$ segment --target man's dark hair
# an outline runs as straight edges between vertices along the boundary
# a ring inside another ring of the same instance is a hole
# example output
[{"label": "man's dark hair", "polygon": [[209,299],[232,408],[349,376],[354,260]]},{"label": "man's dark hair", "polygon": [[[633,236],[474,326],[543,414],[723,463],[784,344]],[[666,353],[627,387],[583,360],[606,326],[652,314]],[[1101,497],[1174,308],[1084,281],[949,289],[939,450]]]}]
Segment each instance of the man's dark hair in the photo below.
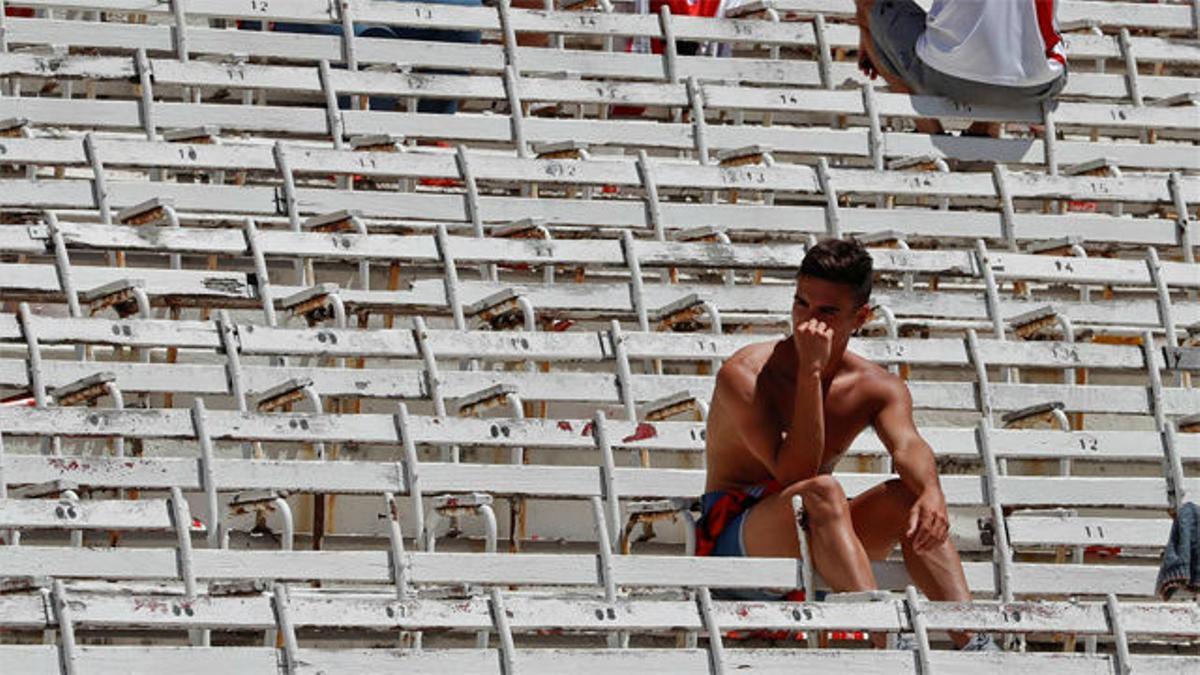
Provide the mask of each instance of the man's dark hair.
[{"label": "man's dark hair", "polygon": [[852,287],[857,304],[861,306],[868,303],[871,295],[873,276],[873,262],[868,252],[859,242],[852,240],[827,239],[808,250],[802,262],[798,276],[806,276],[847,285]]}]

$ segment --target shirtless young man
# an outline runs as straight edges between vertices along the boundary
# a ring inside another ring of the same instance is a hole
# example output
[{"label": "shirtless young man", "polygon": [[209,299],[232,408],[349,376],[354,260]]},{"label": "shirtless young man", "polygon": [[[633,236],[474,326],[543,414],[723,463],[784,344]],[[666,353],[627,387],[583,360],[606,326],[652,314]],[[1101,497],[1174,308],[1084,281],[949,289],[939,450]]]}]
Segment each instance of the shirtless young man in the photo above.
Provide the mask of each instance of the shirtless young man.
[{"label": "shirtless young man", "polygon": [[[914,426],[911,395],[903,381],[875,363],[847,351],[848,338],[868,320],[872,273],[871,256],[857,243],[830,239],[809,250],[800,268],[792,312],[793,335],[780,341],[749,345],[733,355],[719,371],[707,425],[707,480],[697,538],[698,555],[798,557],[799,546],[791,503],[792,495],[802,495],[814,567],[836,592],[876,589],[870,561],[884,559],[899,540],[908,571],[917,586],[932,600],[963,601],[971,599],[959,556],[948,536],[948,515],[932,451]],[[830,472],[858,434],[870,425],[891,454],[898,477],[874,487],[850,500]],[[959,646],[994,649],[990,640],[951,635]]]}]

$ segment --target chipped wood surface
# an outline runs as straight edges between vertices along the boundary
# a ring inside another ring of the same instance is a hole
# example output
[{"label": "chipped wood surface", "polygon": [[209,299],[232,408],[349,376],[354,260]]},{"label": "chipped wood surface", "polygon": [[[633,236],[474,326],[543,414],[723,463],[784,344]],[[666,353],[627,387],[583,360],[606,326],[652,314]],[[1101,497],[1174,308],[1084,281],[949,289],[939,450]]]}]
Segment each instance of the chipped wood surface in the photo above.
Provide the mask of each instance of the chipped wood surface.
[{"label": "chipped wood surface", "polygon": [[[247,64],[218,64],[155,59],[150,62],[157,85],[232,87],[319,93],[321,89],[317,73],[310,67],[276,67]],[[338,92],[501,100],[506,96],[501,78],[494,76],[335,71],[332,83]],[[707,107],[856,115],[865,115],[861,94],[855,91],[822,91],[734,87],[705,84],[699,89]],[[682,85],[629,83],[555,82],[533,78],[522,87],[522,100],[597,104],[687,106],[688,99]],[[1197,129],[1198,121],[1187,108],[1134,107],[1099,103],[1059,103],[1056,110],[1062,124],[1116,128],[1162,128]],[[1008,106],[966,105],[935,97],[882,93],[875,95],[880,115],[914,118],[931,116],[1038,123],[1042,114],[1037,107],[1019,108]],[[135,76],[133,60],[111,57],[54,59],[30,55],[0,56],[0,74],[42,77],[128,80]],[[755,23],[734,26],[769,27],[773,24]],[[765,172],[747,170],[751,173],[778,173],[768,168]],[[808,183],[815,180],[809,170]],[[1070,178],[1058,184],[1071,184]],[[743,172],[727,171],[732,176]]]},{"label": "chipped wood surface", "polygon": [[174,527],[170,517],[168,503],[164,500],[121,501],[109,500],[50,500],[46,499],[30,500],[0,499],[0,528],[36,529],[168,530]]},{"label": "chipped wood surface", "polygon": [[[399,464],[360,462],[350,464],[287,460],[216,460],[216,485],[225,490],[254,489],[285,489],[299,492],[374,493],[406,491]],[[58,457],[44,458],[17,455],[7,460],[6,481],[13,485],[65,478],[91,487],[164,488],[176,485],[188,489],[199,489],[200,480],[194,459],[123,459]],[[1000,478],[1001,500],[1008,506],[1043,507],[1119,507],[1164,510],[1170,507],[1163,478],[1120,478],[1004,476]],[[451,492],[468,491],[550,497],[581,497],[600,494],[601,477],[598,468],[543,466],[526,469],[500,465],[463,465],[424,463],[421,470],[429,478],[425,490]],[[704,489],[704,471],[685,469],[617,469],[614,474],[615,491],[621,499],[696,498]],[[949,506],[980,506],[986,504],[981,476],[942,476],[942,484]],[[837,473],[837,477],[850,497],[893,477],[886,474]],[[1187,490],[1200,489],[1200,478],[1186,480]]]},{"label": "chipped wood surface", "polygon": [[[132,139],[97,139],[96,148],[108,166],[275,171],[276,167],[269,146],[233,143],[218,145],[156,142]],[[587,160],[529,159],[482,153],[469,153],[472,172],[478,180],[535,181],[540,183],[641,185],[634,161],[609,156]],[[1165,176],[1050,176],[1037,172],[1013,171],[1007,175],[1009,193],[1015,198],[1058,198],[1170,203],[1172,199]],[[664,159],[651,160],[657,185],[716,189],[733,188],[816,193],[820,190],[811,166],[791,164],[730,168],[690,164]],[[293,171],[351,173],[376,176],[428,176],[456,179],[459,172],[452,156],[443,154],[345,151],[297,145],[287,149]],[[984,173],[922,173],[852,169],[831,169],[830,180],[840,193],[856,193],[989,198],[997,196],[994,181]],[[87,160],[80,141],[69,139],[4,139],[4,162],[86,166]],[[1185,175],[1180,182],[1186,202],[1200,199],[1200,180]],[[290,83],[312,68],[280,69]],[[569,82],[554,81],[553,96],[558,101]],[[177,66],[191,68],[216,68],[214,64],[191,62]],[[730,92],[745,107],[752,103],[744,92]],[[837,93],[804,91],[804,96],[819,98]],[[666,91],[679,85],[625,85],[657,88]],[[381,76],[385,74],[336,72],[346,76]],[[454,78],[463,76],[421,75],[425,78]],[[396,94],[395,87],[387,87],[385,93]],[[7,57],[0,55],[0,72]],[[687,100],[657,102],[683,104]],[[622,96],[614,102],[631,103]]]},{"label": "chipped wood surface", "polygon": [[[200,596],[190,601],[177,595],[120,594],[109,592],[70,592],[76,626],[88,628],[181,628],[270,629],[276,625],[268,594],[237,597]],[[488,602],[482,597],[453,600],[422,599],[398,600],[381,593],[333,594],[316,590],[295,589],[289,596],[289,612],[295,626],[406,630],[422,629],[487,630],[491,627]],[[566,599],[510,594],[505,603],[512,629],[520,632],[559,629],[585,631],[702,629],[701,618],[694,603],[680,600],[619,599],[611,602],[582,598]],[[1036,601],[1007,603],[976,601],[969,603],[929,602],[921,604],[930,630],[963,629],[1001,633],[1052,632],[1105,635],[1110,632],[1103,602]],[[714,601],[714,619],[723,630],[804,630],[833,629],[903,631],[912,629],[904,601],[895,600],[879,602],[813,603],[746,601]],[[1150,603],[1124,602],[1119,605],[1121,621],[1134,638],[1196,636],[1200,630],[1196,609],[1185,603]],[[55,621],[38,595],[0,595],[4,626],[31,629],[54,628]]]},{"label": "chipped wood surface", "polygon": [[[322,109],[256,105],[256,115],[248,116],[229,105],[161,102],[155,106],[156,122],[165,127],[186,127],[201,119],[225,129],[323,136],[326,131],[325,113]],[[658,148],[691,149],[691,125],[666,123],[535,118],[525,119],[524,130],[528,141],[542,143],[575,139],[601,145],[619,137],[624,145]],[[350,110],[341,113],[347,135],[392,134],[409,137],[438,137],[477,141],[511,142],[511,128],[505,116],[457,116],[436,122],[419,116],[397,115],[386,112]],[[823,153],[869,157],[868,132],[864,129],[841,131],[776,127],[716,126],[708,128],[708,143],[715,148],[734,148],[766,143],[780,152]],[[968,160],[985,159],[1013,164],[1039,164],[1045,156],[1041,141],[947,137],[937,139],[906,133],[885,133],[887,155],[897,157],[931,154]],[[103,101],[8,98],[0,102],[0,115],[25,117],[41,124],[139,129],[140,123],[137,101]],[[1183,145],[1140,146],[1117,142],[1059,141],[1057,149],[1061,163],[1079,163],[1101,155],[1128,166],[1166,169],[1199,168],[1200,160]],[[744,61],[748,59],[705,59],[716,64]],[[496,220],[513,220],[530,215],[526,213]],[[128,206],[145,201],[147,197],[121,205]],[[162,186],[174,190],[174,184],[167,183]]]},{"label": "chipped wood surface", "polygon": [[[203,675],[217,669],[227,672],[272,672],[282,667],[282,656],[277,649],[261,647],[110,647],[80,646],[76,663],[90,673],[128,673],[130,668],[152,670],[168,669],[180,675]],[[447,650],[342,649],[300,648],[297,653],[300,663],[295,672],[310,675],[325,672],[378,672],[398,669],[417,675],[439,675],[446,672],[501,673],[496,650],[459,649]],[[514,660],[523,672],[553,674],[567,669],[579,675],[606,675],[616,670],[634,669],[643,672],[709,672],[709,652],[701,649],[638,649],[604,650],[544,648],[516,650]],[[828,649],[804,650],[788,649],[727,649],[725,667],[759,673],[793,673],[797,669],[817,671],[849,668],[864,675],[891,675],[895,673],[917,673],[912,652]],[[1113,668],[1109,655],[1037,653],[1009,653],[985,656],[934,650],[930,656],[930,665],[958,673],[999,675],[1017,669],[1073,675],[1111,675]],[[50,672],[58,667],[58,651],[54,645],[5,646],[2,652],[15,675]],[[1132,655],[1131,666],[1151,672],[1188,672],[1197,665],[1193,657],[1175,657]]]},{"label": "chipped wood surface", "polygon": [[[27,21],[11,19],[8,26],[14,43],[54,44],[122,49],[138,44],[152,51],[168,51],[172,49],[170,29],[165,26],[80,23],[68,21]],[[199,52],[230,53],[230,49],[253,56],[267,56],[303,60],[325,59],[335,61],[341,58],[339,38],[332,36],[300,35],[280,36],[267,33],[244,33],[232,37],[225,31],[192,27],[189,31],[190,49]],[[410,62],[414,64],[496,72],[495,64],[504,62],[499,45],[456,45],[452,48],[426,42],[401,43],[359,38],[359,62]],[[820,85],[815,63],[787,63],[785,68],[748,67],[749,59],[714,59],[678,56],[680,75],[712,80],[752,80],[756,76],[771,84]],[[662,68],[660,59],[647,55],[567,52],[571,67],[592,76],[639,77]],[[769,42],[772,38],[762,32],[777,29],[773,24],[700,20],[687,17],[671,17],[676,37],[685,38],[689,32],[731,42],[730,29]],[[1069,95],[1121,98],[1127,95],[1123,74],[1116,73],[1074,73],[1064,92]],[[1118,58],[1120,52],[1111,37],[1088,40],[1086,36],[1070,36],[1072,57],[1091,58]],[[541,48],[516,47],[520,62],[527,71],[554,72],[563,68],[562,55]],[[1188,78],[1143,75],[1140,80],[1143,95],[1161,98],[1193,90]],[[829,25],[826,34],[831,46],[856,47],[858,32],[849,27]],[[853,64],[836,62],[831,65],[835,81],[864,81]],[[1159,47],[1162,41],[1134,36],[1131,41],[1139,51],[1139,59],[1162,56],[1142,48],[1144,44]],[[810,46],[815,42],[809,25],[796,25],[800,44]],[[622,15],[590,15],[588,22],[633,19]],[[435,13],[447,8],[434,6]]]},{"label": "chipped wood surface", "polygon": [[[595,450],[585,420],[465,420],[412,417],[401,440],[392,415],[257,415],[213,411],[207,420],[217,440],[445,445]],[[432,237],[262,231],[259,242],[268,255],[438,265],[447,253],[460,262],[625,267],[625,251],[613,240],[499,241],[450,236],[440,252]],[[598,466],[499,466],[423,463],[419,471],[425,493],[475,491],[557,498],[695,497],[703,487],[702,471],[620,468],[607,477]],[[773,89],[704,84],[702,103],[711,108],[861,115],[862,92],[788,89],[814,84],[815,63],[683,57],[676,66],[683,77],[772,83]],[[474,70],[463,76],[334,71],[337,91],[495,99],[505,95],[493,64],[504,62],[496,45],[415,45],[356,40],[362,63],[403,61]],[[221,459],[212,466],[218,488],[372,495],[409,493],[405,467],[399,462],[319,462]],[[516,584],[600,587],[600,558],[593,555],[409,554],[401,562],[416,583]],[[204,579],[265,577],[391,584],[395,570],[383,551],[202,551],[195,552],[196,572]],[[196,459],[7,456],[3,467],[6,484],[64,479],[95,487],[200,489]],[[992,498],[1009,507],[1070,506],[1163,510],[1170,505],[1162,478],[1002,476]],[[195,439],[191,414],[176,410],[3,410],[0,431],[18,435]],[[617,556],[612,567],[617,586],[795,586],[797,561]],[[175,580],[181,572],[175,550],[0,548],[0,574]],[[574,628],[702,628],[691,602],[610,604],[512,599],[510,620],[518,629]],[[347,619],[392,630],[428,626],[488,631],[487,602],[419,607],[381,600],[338,605],[314,594],[293,601],[299,625],[338,625]],[[440,358],[605,362],[615,355],[604,334],[489,336],[434,330],[429,343]],[[239,326],[240,346],[245,354],[401,358],[417,356],[411,332],[292,331]],[[1161,460],[1161,438],[1142,432],[995,432],[996,455],[1007,458]],[[924,610],[932,628],[1111,633],[1099,604],[952,608],[931,602]],[[284,657],[275,649],[89,648],[80,649],[79,665],[88,672],[120,671],[135,662],[180,673],[280,669]],[[217,350],[221,338],[208,323],[38,321],[41,342]],[[611,373],[445,372],[440,393],[456,398],[491,386],[509,387],[527,399],[616,403],[622,392]],[[81,248],[245,256],[245,240],[237,230],[132,229],[63,223],[68,245]],[[1150,596],[1156,571],[1149,565],[1055,565],[1014,563],[1013,591],[1039,596],[1112,590],[1126,596]],[[310,377],[321,395],[429,399],[429,385],[420,371],[374,372],[245,366],[240,385],[252,392],[269,390],[285,376]],[[499,670],[495,651],[303,650],[297,672],[399,669],[416,672]],[[1141,261],[1038,257],[1001,252],[988,261],[999,280],[1143,287],[1152,283]],[[791,270],[804,251],[800,245],[636,242],[634,252],[645,266]],[[155,529],[164,526],[164,502],[88,502],[66,526],[52,501],[0,501],[0,527]],[[229,129],[324,138],[329,124],[320,109],[265,106],[249,117],[239,106],[162,102],[155,103],[159,126],[181,126],[202,118]],[[1023,242],[1077,230],[1091,240],[1173,246],[1177,227],[1167,213],[1134,221],[1097,214],[1050,215],[1018,213],[1011,234]],[[105,142],[101,155],[114,166],[276,170],[268,148]],[[625,668],[676,672],[709,669],[710,654],[700,650],[603,651],[516,652],[522,671],[593,673]],[[1155,546],[1166,520],[1015,518],[1013,543]],[[555,225],[650,226],[642,204],[485,196],[475,217],[498,222],[529,214]],[[302,188],[295,193],[303,215],[361,206],[365,215],[467,222],[459,195],[367,193]],[[988,366],[1145,370],[1134,346],[985,342],[979,352]],[[990,391],[997,412],[1060,399],[1069,411],[1152,415],[1146,386],[994,385]],[[115,183],[108,187],[113,207],[141,203],[151,189],[215,221],[232,201],[247,214],[276,217],[280,208],[274,187]],[[1160,203],[1173,199],[1163,177],[1048,177],[1014,173],[1009,187],[1014,197]],[[717,603],[718,626],[804,628],[863,621],[877,629],[897,629],[908,621],[902,605],[820,606],[813,612]],[[161,61],[153,63],[158,83],[317,92],[314,68]],[[690,125],[529,118],[528,137],[690,150],[696,141]],[[662,186],[818,193],[812,170],[802,166],[718,168],[662,162],[654,170]],[[903,234],[993,238],[1004,231],[997,213],[845,209],[840,214],[846,232],[898,229]],[[670,203],[661,208],[667,222],[720,225],[734,231],[825,232],[825,209]],[[484,155],[472,161],[478,178],[538,183],[638,185],[630,162],[534,161]],[[16,20],[6,23],[6,38],[90,47],[170,49],[171,31],[163,27]],[[865,131],[732,126],[709,128],[712,149],[760,143],[780,150],[867,158],[873,148]],[[838,170],[829,182],[842,193],[995,197],[987,177]],[[1039,165],[1049,150],[1041,140],[945,138],[889,133],[883,139],[887,157],[918,153]],[[0,99],[0,111],[52,124],[138,130],[143,119],[136,101]],[[511,120],[503,116],[444,119],[346,110],[345,129],[511,142]],[[257,56],[339,60],[341,42],[326,36],[285,36],[197,29],[189,35],[195,54],[241,52]],[[525,99],[681,106],[687,99],[680,84],[530,80]],[[769,672],[852,664],[863,672],[909,672],[910,653],[730,651],[725,667]],[[459,176],[448,156],[357,157],[327,150],[297,150],[294,171],[382,176]],[[1064,102],[1056,111],[1060,125],[1195,130],[1194,109]],[[125,390],[229,394],[224,366],[120,363],[113,368]],[[1111,658],[1055,654],[1008,654],[987,659],[939,651],[930,660],[948,672],[1112,672]],[[591,36],[661,34],[657,17],[517,11],[511,16],[517,30]],[[254,304],[247,276],[136,270],[159,300],[183,297],[229,306]],[[1060,163],[1103,155],[1136,167],[1200,169],[1191,146],[1071,140],[1056,147]],[[679,38],[812,46],[810,25],[666,18]],[[411,6],[350,0],[358,19],[427,27],[498,29],[494,9]],[[134,74],[130,58],[0,55],[0,74],[56,78],[125,79]],[[526,70],[569,67],[591,77],[653,75],[656,56],[516,49]],[[249,629],[277,626],[266,596],[222,599],[186,608],[169,600],[151,610],[176,629],[207,626],[232,613]],[[961,340],[860,340],[852,347],[879,362],[961,367],[969,364]],[[92,209],[96,199],[91,181],[0,182],[0,206]],[[613,424],[607,429],[617,448],[698,452],[705,446],[701,424]],[[325,0],[260,5],[246,0],[189,0],[190,14],[325,22],[333,18]],[[532,290],[535,307],[608,315],[632,311],[626,285]],[[736,339],[629,334],[629,358],[724,358],[743,343]],[[1031,111],[962,107],[938,99],[879,94],[883,115],[1040,121]],[[973,255],[954,251],[877,252],[881,271],[979,278]],[[1150,605],[1121,608],[1131,634],[1193,635],[1200,622],[1190,606],[1166,613]],[[1162,328],[1157,307],[1066,303],[1060,310],[1080,323]],[[351,306],[440,312],[448,302],[432,280],[400,293],[347,292]],[[0,145],[3,162],[83,166],[78,141],[15,140]],[[50,266],[0,266],[6,299],[61,297]],[[973,383],[914,382],[918,408],[978,412],[978,393]],[[619,384],[635,403],[686,390],[708,395],[711,377],[638,375]],[[710,290],[722,309],[770,314],[786,304],[787,288]],[[919,316],[986,318],[980,298],[957,297],[933,307],[927,297],[892,294],[896,307]],[[81,626],[123,625],[131,598],[74,598]],[[1142,61],[1200,62],[1194,44],[1139,36],[1132,41]],[[34,5],[165,13],[170,5],[139,0],[32,0]],[[15,672],[58,669],[58,652],[34,647],[3,647]],[[982,478],[954,474],[942,481],[952,506],[985,504]],[[971,430],[931,429],[939,456],[976,457]],[[0,595],[0,608],[36,630],[50,625],[46,606]],[[1071,35],[1072,57],[1120,57],[1113,36]],[[1104,21],[1184,22],[1186,7],[1112,14],[1111,4],[1100,10]],[[13,230],[0,239],[0,249],[18,254],[46,254],[45,239],[31,229]],[[1200,409],[1200,392],[1169,386],[1161,412],[1173,417]],[[42,374],[52,387],[95,371],[95,364],[53,361]],[[1116,74],[1080,74],[1068,90],[1124,94]],[[1167,261],[1161,269],[1168,287],[1200,289],[1196,267]],[[1198,660],[1137,656],[1131,664],[1144,670],[1196,669]],[[966,564],[972,591],[995,593],[992,564]],[[24,361],[3,361],[0,384],[24,387],[30,379]],[[889,477],[883,474],[837,474],[852,496]],[[653,309],[689,296],[686,287],[654,287],[646,294]],[[75,270],[81,293],[114,280],[107,269]],[[910,581],[899,564],[879,565],[880,582],[894,589]],[[1195,86],[1189,79],[1147,76],[1143,92]],[[852,26],[830,25],[826,37],[836,46],[857,44]],[[11,316],[0,316],[0,339],[21,342],[25,336]],[[1196,323],[1200,304],[1180,301],[1175,325]],[[879,456],[880,440],[867,433],[850,455]],[[1200,180],[1183,178],[1184,203],[1200,198]],[[1200,457],[1200,443],[1178,439],[1183,460]],[[488,287],[469,282],[459,291],[467,297]],[[1004,298],[1001,314],[1029,307]],[[838,63],[834,79],[853,72],[852,64]]]},{"label": "chipped wood surface", "polygon": [[[403,554],[410,582],[429,584],[484,584],[600,587],[598,556],[574,554],[417,553]],[[388,553],[381,551],[286,551],[194,549],[193,570],[199,580],[270,578],[280,581],[329,580],[354,583],[392,583]],[[797,560],[764,558],[704,558],[680,556],[633,555],[613,557],[613,579],[618,586],[656,588],[703,586],[738,588],[794,588],[802,585]],[[175,552],[171,549],[92,549],[23,546],[0,548],[0,560],[6,575],[144,581],[178,579]],[[1158,569],[1152,566],[1015,563],[1013,567],[1013,591],[1019,595],[1095,594],[1098,588],[1124,596],[1151,597]],[[989,595],[995,592],[991,563],[963,563],[969,586],[973,592]],[[898,589],[911,582],[900,561],[874,564],[881,589]]]},{"label": "chipped wood surface", "polygon": [[[264,392],[289,379],[309,378],[318,394],[386,399],[419,400],[430,397],[421,370],[356,370],[310,367],[242,366],[242,378],[248,393]],[[460,398],[499,384],[513,388],[527,400],[611,403],[622,401],[616,375],[578,372],[536,373],[513,371],[448,371],[441,374],[441,393],[448,398]],[[1148,415],[1152,412],[1147,387],[1126,385],[991,384],[992,406],[998,412],[1023,409],[1030,400],[1063,402],[1066,410],[1072,412]],[[106,362],[103,369],[112,372],[122,390],[130,392],[184,392],[200,394],[224,394],[230,391],[223,366],[190,364],[142,364]],[[908,382],[917,410],[979,411],[974,382]],[[673,375],[669,376],[637,375],[630,378],[631,395],[637,403],[656,400],[686,390],[704,399],[712,395],[713,376]],[[43,362],[43,379],[50,388],[66,385],[96,372],[96,367],[85,363],[55,360]],[[1167,388],[1162,399],[1167,416],[1185,416],[1200,408],[1200,390]],[[0,359],[0,384],[23,388],[30,386],[24,360]]]},{"label": "chipped wood surface", "polygon": [[1140,547],[1157,548],[1165,545],[1169,538],[1172,521],[1167,519],[1151,519],[1033,516],[1013,516],[1006,521],[1007,530],[1011,542],[1016,545],[1054,545]]},{"label": "chipped wood surface", "polygon": [[[76,408],[0,408],[0,425],[8,435],[58,434],[82,437],[195,438],[190,411],[174,409],[132,409],[124,411]],[[318,439],[329,442],[398,443],[392,414],[331,415],[312,413],[244,413],[214,410],[205,413],[211,437],[221,440],[293,441]],[[502,419],[444,418],[410,415],[408,432],[417,444],[442,445],[449,444],[570,449],[594,449],[592,421],[576,419]],[[1060,458],[1120,460],[1156,460],[1162,458],[1161,440],[1156,432],[1144,431],[993,430],[988,437],[998,458]],[[608,420],[604,426],[614,448],[699,452],[705,447],[704,423],[692,422],[658,422],[650,423]],[[978,457],[974,429],[929,427],[922,431],[937,455],[951,457]],[[848,455],[882,455],[885,449],[874,433],[868,430],[851,444]],[[1183,460],[1200,459],[1200,435],[1178,434],[1175,445]],[[93,458],[99,462],[114,458]]]},{"label": "chipped wood surface", "polygon": [[[588,36],[661,36],[662,29],[654,16],[523,10],[513,9],[509,12],[514,30]],[[495,9],[424,4],[402,8],[368,0],[357,0],[349,4],[358,20],[415,27],[497,31],[501,26]],[[673,33],[682,39],[731,41],[812,47],[816,42],[810,26],[737,19],[701,20],[691,17],[670,17]],[[1191,20],[1186,7],[1151,8],[1143,4],[1118,3],[1097,11],[1090,2],[1073,2],[1063,7],[1064,16],[1095,21],[1103,25],[1154,29],[1190,30]],[[292,1],[282,7],[258,5],[240,0],[192,0],[187,9],[189,16],[230,17],[273,20],[293,20],[321,23],[337,22],[327,6],[317,0]],[[162,6],[140,0],[49,0],[33,0],[33,6],[91,8],[151,14],[170,13]],[[1070,58],[1116,58],[1121,56],[1114,37],[1070,34],[1066,37]],[[1189,46],[1155,37],[1133,37],[1140,59],[1189,61]],[[826,40],[835,48],[856,48],[858,35],[852,26],[833,23],[826,26]],[[803,13],[813,11],[810,0],[793,0],[779,4],[781,13]],[[830,8],[831,17],[843,14],[835,8]]]},{"label": "chipped wood surface", "polygon": [[[602,361],[614,358],[609,331],[557,333],[543,332],[506,333],[429,329],[425,340],[438,359],[473,358],[506,361],[538,360],[555,362]],[[405,329],[275,328],[254,324],[238,324],[235,329],[239,353],[250,355],[346,356],[405,359],[420,357],[412,331]],[[129,346],[168,346],[180,348],[216,349],[222,346],[214,323],[183,320],[76,318],[33,316],[33,326],[41,344],[99,344]],[[988,365],[1045,368],[1090,368],[1144,371],[1144,354],[1138,346],[1088,343],[1002,341],[985,339],[979,341],[979,356]],[[698,360],[729,357],[747,345],[784,338],[783,334],[721,335],[623,331],[622,338],[629,358],[656,358],[674,360]],[[952,338],[851,338],[849,349],[881,364],[900,363],[930,366],[970,366],[965,340]],[[0,314],[0,341],[22,342],[24,338],[14,314]],[[1168,367],[1162,351],[1155,350],[1157,368]]]},{"label": "chipped wood surface", "polygon": [[[579,318],[627,318],[634,315],[627,284],[602,283],[545,285],[516,283],[507,284],[460,279],[458,289],[459,299],[466,306],[505,290],[526,297],[537,309],[571,313]],[[794,288],[789,285],[715,287],[692,284],[662,285],[652,284],[645,287],[644,296],[647,307],[660,307],[691,293],[711,302],[725,315],[764,315],[777,317],[782,326],[787,322],[783,309],[791,305]],[[900,318],[915,320],[989,321],[983,295],[941,295],[936,303],[930,303],[928,294],[882,291],[873,295],[873,302],[890,308]],[[1073,321],[1076,326],[1103,326],[1142,327],[1161,331],[1161,321],[1153,302],[1119,300],[1100,303],[1054,302],[1055,310]],[[416,280],[409,290],[384,294],[372,291],[344,290],[341,295],[348,304],[374,309],[436,312],[447,310],[443,280]],[[1045,306],[1045,301],[1002,298],[998,301],[1001,319],[1008,319]],[[1171,303],[1177,326],[1200,322],[1200,303],[1184,301]]]}]

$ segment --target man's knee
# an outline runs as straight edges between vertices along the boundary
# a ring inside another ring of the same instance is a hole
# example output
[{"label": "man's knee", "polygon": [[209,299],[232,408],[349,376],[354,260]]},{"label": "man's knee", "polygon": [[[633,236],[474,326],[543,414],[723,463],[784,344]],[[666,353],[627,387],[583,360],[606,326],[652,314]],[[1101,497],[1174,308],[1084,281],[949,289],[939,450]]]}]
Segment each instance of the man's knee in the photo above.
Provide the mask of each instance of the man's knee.
[{"label": "man's knee", "polygon": [[[915,503],[917,496],[915,492],[899,478],[887,480],[884,484],[888,494],[896,502],[898,507],[906,508],[911,506]],[[906,517],[908,512],[905,512]]]},{"label": "man's knee", "polygon": [[803,482],[802,486],[797,492],[802,496],[804,507],[810,521],[829,521],[849,517],[848,501],[844,491],[836,479],[828,475],[821,475]]}]

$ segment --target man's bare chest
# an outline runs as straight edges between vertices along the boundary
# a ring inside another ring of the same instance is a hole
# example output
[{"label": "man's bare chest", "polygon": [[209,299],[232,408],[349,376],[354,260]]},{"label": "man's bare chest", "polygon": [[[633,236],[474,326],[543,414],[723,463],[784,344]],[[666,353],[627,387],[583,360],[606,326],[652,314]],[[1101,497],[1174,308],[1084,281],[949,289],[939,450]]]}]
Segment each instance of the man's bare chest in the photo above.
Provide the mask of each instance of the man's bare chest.
[{"label": "man's bare chest", "polygon": [[[874,413],[870,405],[845,387],[834,385],[824,396],[822,401],[825,443],[824,456],[830,458],[845,452],[853,441],[872,423]],[[781,436],[785,437],[793,431],[794,403],[794,390],[790,387],[782,387],[770,392],[770,416]],[[804,429],[797,432],[804,433]]]}]

